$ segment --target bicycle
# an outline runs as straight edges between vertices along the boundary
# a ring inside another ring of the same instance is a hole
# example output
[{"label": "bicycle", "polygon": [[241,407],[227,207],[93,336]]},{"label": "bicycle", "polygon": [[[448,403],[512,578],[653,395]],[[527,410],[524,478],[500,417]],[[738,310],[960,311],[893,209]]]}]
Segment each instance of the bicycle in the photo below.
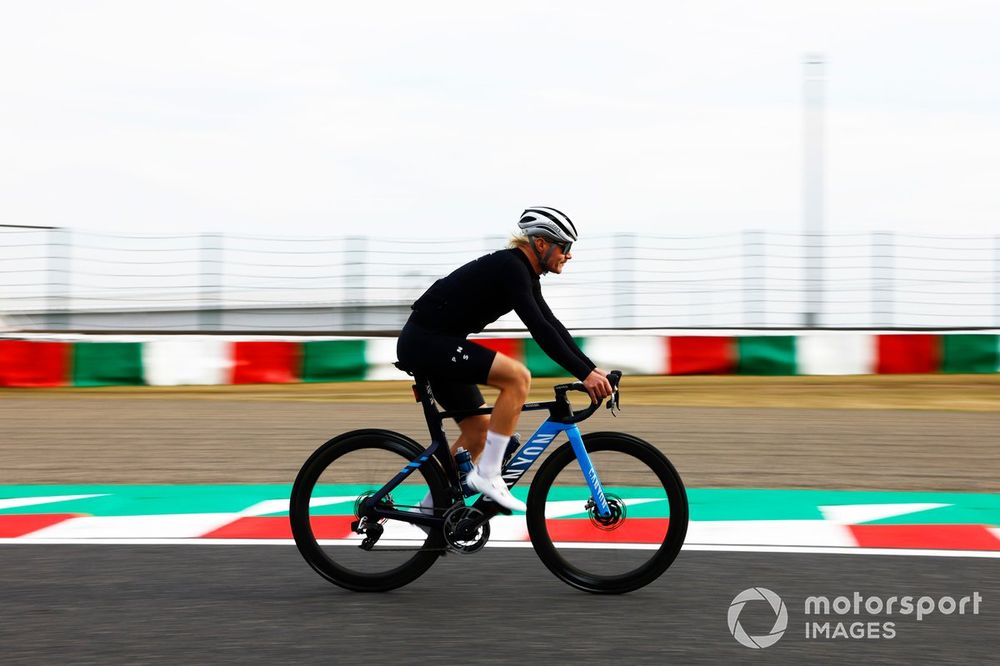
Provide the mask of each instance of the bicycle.
[{"label": "bicycle", "polygon": [[[331,439],[314,452],[299,471],[291,492],[289,517],[296,545],[308,564],[325,579],[346,589],[365,592],[386,591],[408,584],[428,570],[445,553],[471,554],[482,550],[491,536],[491,518],[508,511],[481,495],[470,505],[455,458],[451,454],[443,426],[444,419],[493,412],[490,406],[469,410],[439,411],[426,378],[417,375],[412,388],[416,401],[421,403],[432,441],[426,449],[400,433],[377,429],[353,430]],[[528,488],[525,536],[520,517],[497,517],[493,525],[515,540],[528,536],[539,558],[557,578],[586,592],[616,594],[632,591],[653,582],[669,567],[682,547],[688,524],[688,503],[683,483],[667,457],[649,443],[621,432],[582,434],[576,424],[592,416],[604,400],[575,413],[568,395],[572,390],[586,392],[581,382],[555,385],[555,400],[524,404],[524,411],[549,410],[548,419],[506,460],[502,474],[509,488],[518,483],[558,435],[565,432],[569,440],[553,452],[542,464]],[[607,405],[613,414],[620,409],[620,371],[607,375],[615,390]],[[421,513],[417,504],[429,490],[435,507],[433,513]]]}]

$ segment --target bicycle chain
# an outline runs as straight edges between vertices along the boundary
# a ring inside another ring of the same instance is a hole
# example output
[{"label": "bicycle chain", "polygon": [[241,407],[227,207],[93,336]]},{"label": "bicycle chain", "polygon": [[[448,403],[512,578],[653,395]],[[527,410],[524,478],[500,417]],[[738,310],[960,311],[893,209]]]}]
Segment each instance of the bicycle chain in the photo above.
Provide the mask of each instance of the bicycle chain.
[{"label": "bicycle chain", "polygon": [[[441,552],[445,554],[459,552],[447,546],[441,547],[415,547],[411,548],[407,547],[396,547],[392,546],[384,547],[379,547],[376,545],[365,552]],[[416,509],[422,507],[416,506],[400,505],[396,505],[396,508],[409,508]]]}]

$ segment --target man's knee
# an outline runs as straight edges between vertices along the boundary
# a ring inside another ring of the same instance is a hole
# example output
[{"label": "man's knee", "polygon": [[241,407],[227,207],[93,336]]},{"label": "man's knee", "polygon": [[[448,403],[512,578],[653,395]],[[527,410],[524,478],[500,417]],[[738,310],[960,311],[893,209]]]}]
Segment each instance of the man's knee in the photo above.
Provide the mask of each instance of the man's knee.
[{"label": "man's knee", "polygon": [[502,355],[498,354],[492,367],[488,381],[490,385],[501,390],[526,395],[530,387],[531,377],[529,370],[523,363]]},{"label": "man's knee", "polygon": [[526,397],[530,389],[531,381],[531,376],[530,372],[526,366],[522,364],[519,364],[519,373],[518,371],[519,387],[520,390]]},{"label": "man's knee", "polygon": [[531,377],[530,372],[524,364],[516,361],[512,361],[507,374],[499,388],[502,390],[507,391],[517,396],[524,397],[528,394],[531,382]]}]

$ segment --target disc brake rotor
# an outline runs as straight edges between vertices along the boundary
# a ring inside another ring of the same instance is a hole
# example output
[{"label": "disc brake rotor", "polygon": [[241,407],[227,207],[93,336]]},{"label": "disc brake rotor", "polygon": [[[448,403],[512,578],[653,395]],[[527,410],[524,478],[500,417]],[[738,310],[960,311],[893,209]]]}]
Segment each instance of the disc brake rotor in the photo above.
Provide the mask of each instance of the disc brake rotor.
[{"label": "disc brake rotor", "polygon": [[[377,491],[369,490],[359,495],[354,504],[354,513],[357,518],[362,518],[362,507],[365,501],[376,494]],[[380,502],[380,507],[386,509],[390,509],[394,508],[394,503],[390,494],[386,494]],[[384,524],[387,520],[387,518],[381,518],[377,520],[380,524]]]},{"label": "disc brake rotor", "polygon": [[598,529],[606,531],[611,531],[620,527],[623,523],[626,517],[626,506],[624,502],[620,497],[611,494],[607,494],[606,499],[610,509],[610,515],[603,517],[598,514],[596,505],[592,499],[588,501],[586,506],[589,519],[594,526]]}]

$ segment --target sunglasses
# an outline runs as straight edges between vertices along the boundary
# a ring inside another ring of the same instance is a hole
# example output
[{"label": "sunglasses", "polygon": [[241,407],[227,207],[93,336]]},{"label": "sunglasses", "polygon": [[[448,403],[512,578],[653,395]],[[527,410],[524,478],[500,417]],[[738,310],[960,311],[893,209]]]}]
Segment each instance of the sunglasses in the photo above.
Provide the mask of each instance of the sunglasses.
[{"label": "sunglasses", "polygon": [[560,248],[563,254],[567,254],[570,252],[573,242],[569,242],[561,243],[553,242],[553,244]]}]

